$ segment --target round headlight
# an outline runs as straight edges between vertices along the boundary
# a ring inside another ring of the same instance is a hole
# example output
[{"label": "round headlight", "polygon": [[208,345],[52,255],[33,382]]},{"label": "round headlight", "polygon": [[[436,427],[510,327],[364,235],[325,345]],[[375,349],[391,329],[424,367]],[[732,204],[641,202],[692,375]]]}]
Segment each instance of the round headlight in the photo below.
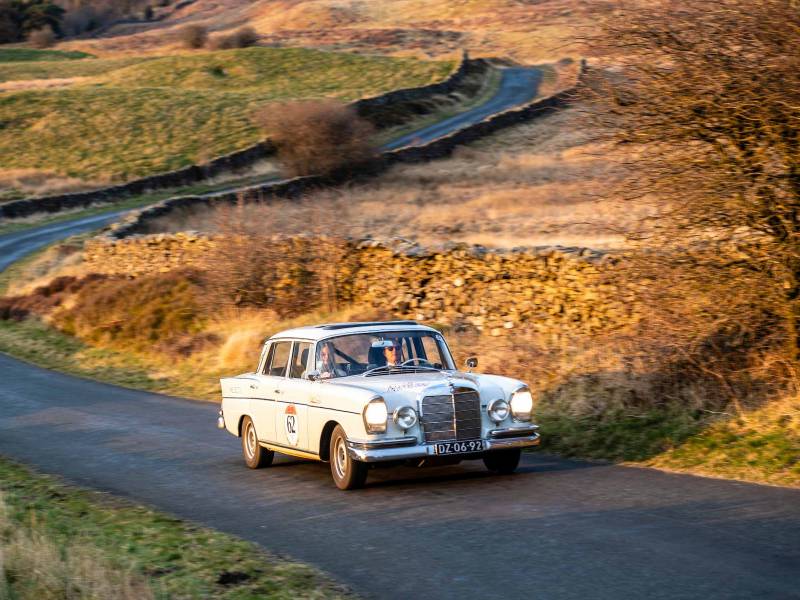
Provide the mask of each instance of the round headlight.
[{"label": "round headlight", "polygon": [[393,416],[394,422],[402,429],[407,430],[413,427],[417,422],[417,413],[411,406],[404,406],[395,410]]},{"label": "round headlight", "polygon": [[507,418],[509,414],[509,403],[503,399],[498,399],[490,402],[487,408],[488,413],[491,420],[497,423],[501,422]]},{"label": "round headlight", "polygon": [[512,395],[510,405],[512,414],[515,419],[523,421],[530,421],[533,405],[533,401],[531,393],[528,388],[523,388],[518,390]]},{"label": "round headlight", "polygon": [[375,398],[368,403],[363,412],[363,417],[366,430],[369,434],[376,433],[382,433],[386,431],[388,416],[388,411],[383,398]]}]

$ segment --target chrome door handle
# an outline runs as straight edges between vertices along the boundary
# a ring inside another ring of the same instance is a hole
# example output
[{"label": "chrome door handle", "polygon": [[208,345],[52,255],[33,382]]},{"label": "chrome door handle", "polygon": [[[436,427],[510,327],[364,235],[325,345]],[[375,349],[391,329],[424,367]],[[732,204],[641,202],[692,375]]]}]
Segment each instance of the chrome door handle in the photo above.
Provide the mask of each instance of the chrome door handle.
[{"label": "chrome door handle", "polygon": [[320,400],[316,398],[313,398],[309,400],[310,405],[311,404],[320,404],[321,401]]},{"label": "chrome door handle", "polygon": [[281,390],[279,389],[277,389],[275,390],[274,391],[275,394],[280,394],[281,392]]},{"label": "chrome door handle", "polygon": [[251,383],[250,386],[250,388],[254,390],[258,388],[257,384]]}]

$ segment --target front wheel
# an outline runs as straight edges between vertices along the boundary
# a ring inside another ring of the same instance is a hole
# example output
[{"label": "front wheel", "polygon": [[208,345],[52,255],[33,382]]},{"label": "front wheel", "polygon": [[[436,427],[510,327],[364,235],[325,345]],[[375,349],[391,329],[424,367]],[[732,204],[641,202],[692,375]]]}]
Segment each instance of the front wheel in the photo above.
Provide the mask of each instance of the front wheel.
[{"label": "front wheel", "polygon": [[483,461],[488,470],[500,474],[511,474],[517,469],[521,456],[521,448],[513,448],[511,449],[493,451],[484,456]]},{"label": "front wheel", "polygon": [[347,438],[342,427],[338,424],[332,434],[330,444],[330,466],[333,479],[337,487],[342,490],[350,490],[362,487],[366,481],[368,468],[367,464],[353,459],[349,455],[347,451]]},{"label": "front wheel", "polygon": [[252,469],[256,469],[268,466],[273,462],[274,456],[274,452],[260,446],[252,419],[248,416],[245,416],[242,425],[242,447],[244,459],[247,466]]}]

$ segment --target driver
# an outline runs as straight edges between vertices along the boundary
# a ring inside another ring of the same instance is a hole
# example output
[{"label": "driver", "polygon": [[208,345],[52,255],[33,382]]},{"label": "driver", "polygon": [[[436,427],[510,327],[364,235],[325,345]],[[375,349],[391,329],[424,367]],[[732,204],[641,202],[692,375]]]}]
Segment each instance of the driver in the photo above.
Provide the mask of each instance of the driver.
[{"label": "driver", "polygon": [[393,345],[385,348],[383,352],[386,362],[386,366],[398,366],[402,364],[403,360],[402,353],[402,349],[398,340],[394,340]]},{"label": "driver", "polygon": [[318,352],[317,366],[320,373],[320,378],[328,378],[345,376],[345,373],[343,369],[337,365],[334,359],[334,348],[330,342],[322,343]]}]

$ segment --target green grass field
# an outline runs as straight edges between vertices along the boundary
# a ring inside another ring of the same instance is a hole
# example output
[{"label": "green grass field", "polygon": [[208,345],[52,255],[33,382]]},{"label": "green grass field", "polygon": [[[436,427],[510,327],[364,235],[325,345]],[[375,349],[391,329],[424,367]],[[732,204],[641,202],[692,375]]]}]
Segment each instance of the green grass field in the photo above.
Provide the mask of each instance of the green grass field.
[{"label": "green grass field", "polygon": [[0,598],[102,598],[125,597],[150,598],[262,598],[269,599],[312,598],[317,599],[354,597],[309,566],[267,553],[255,545],[110,496],[66,485],[52,477],[38,474],[0,457],[0,557]]},{"label": "green grass field", "polygon": [[252,110],[268,102],[304,98],[334,97],[346,101],[404,87],[423,85],[446,77],[453,67],[452,63],[295,49],[253,48],[154,58],[100,59],[53,62],[20,62],[0,64],[0,79],[7,81],[81,77],[74,84],[56,88],[12,90],[0,96],[0,153],[4,158],[2,169],[36,169],[87,180],[125,180],[189,165],[249,146],[261,137],[251,121]]},{"label": "green grass field", "polygon": [[74,51],[41,50],[26,48],[0,48],[0,63],[13,62],[48,61],[56,61],[75,60],[87,58],[91,58],[93,56],[84,52]]}]

